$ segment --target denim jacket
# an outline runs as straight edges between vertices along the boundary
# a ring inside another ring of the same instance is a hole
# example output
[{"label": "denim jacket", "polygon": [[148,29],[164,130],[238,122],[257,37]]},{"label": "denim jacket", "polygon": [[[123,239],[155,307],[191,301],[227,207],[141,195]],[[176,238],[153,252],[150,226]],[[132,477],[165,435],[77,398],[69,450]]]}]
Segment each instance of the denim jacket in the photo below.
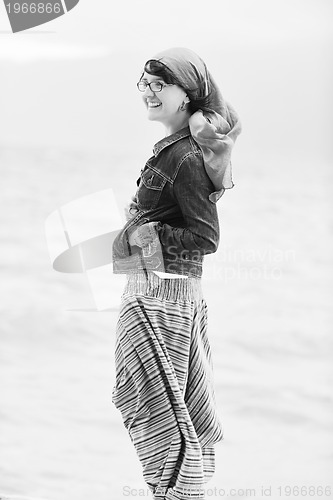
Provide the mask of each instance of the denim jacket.
[{"label": "denim jacket", "polygon": [[[153,148],[153,156],[149,158],[137,182],[138,188],[135,196],[138,212],[127,222],[114,241],[113,246],[113,273],[131,273],[145,269],[197,277],[202,276],[202,264],[204,255],[215,252],[219,242],[219,225],[216,204],[210,200],[209,196],[215,189],[204,168],[202,151],[191,135],[187,127],[159,141]],[[141,248],[129,245],[129,236],[139,225],[154,221],[158,222],[156,229],[161,251],[145,257]]]}]

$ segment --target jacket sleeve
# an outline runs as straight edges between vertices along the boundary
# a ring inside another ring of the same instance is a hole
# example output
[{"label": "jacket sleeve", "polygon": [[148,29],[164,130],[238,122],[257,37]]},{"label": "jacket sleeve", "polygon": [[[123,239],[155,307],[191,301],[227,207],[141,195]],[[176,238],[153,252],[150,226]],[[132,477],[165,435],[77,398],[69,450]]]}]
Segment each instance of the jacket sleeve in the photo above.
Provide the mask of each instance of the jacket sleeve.
[{"label": "jacket sleeve", "polygon": [[205,171],[201,155],[190,153],[183,160],[180,166],[173,185],[173,193],[175,200],[179,207],[184,220],[184,227],[175,227],[161,223],[156,227],[161,244],[166,250],[171,249],[175,250],[180,253],[185,250],[190,251],[199,251],[201,255],[216,252],[219,241],[219,225],[216,204],[209,200],[209,196],[214,189],[212,184]]}]

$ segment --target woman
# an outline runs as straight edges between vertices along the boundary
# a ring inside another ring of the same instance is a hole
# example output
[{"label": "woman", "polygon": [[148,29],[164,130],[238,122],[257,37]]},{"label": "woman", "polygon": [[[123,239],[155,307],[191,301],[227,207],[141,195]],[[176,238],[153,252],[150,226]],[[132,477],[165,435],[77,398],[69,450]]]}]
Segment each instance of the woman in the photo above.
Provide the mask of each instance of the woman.
[{"label": "woman", "polygon": [[116,352],[116,380],[112,400],[121,413],[142,465],[144,478],[156,499],[204,499],[204,485],[214,472],[214,444],[224,437],[216,412],[212,379],[211,351],[207,337],[207,307],[201,291],[202,264],[204,255],[217,251],[219,239],[219,228],[216,202],[227,187],[232,188],[230,155],[233,144],[240,131],[240,125],[236,113],[223,99],[204,62],[193,52],[187,49],[176,48],[164,51],[148,61],[137,85],[147,109],[148,119],[164,124],[166,136],[153,147],[153,155],[147,162],[137,182],[137,191],[130,206],[128,221],[115,240],[113,247],[114,273],[127,273],[127,282],[123,296],[117,329]]}]

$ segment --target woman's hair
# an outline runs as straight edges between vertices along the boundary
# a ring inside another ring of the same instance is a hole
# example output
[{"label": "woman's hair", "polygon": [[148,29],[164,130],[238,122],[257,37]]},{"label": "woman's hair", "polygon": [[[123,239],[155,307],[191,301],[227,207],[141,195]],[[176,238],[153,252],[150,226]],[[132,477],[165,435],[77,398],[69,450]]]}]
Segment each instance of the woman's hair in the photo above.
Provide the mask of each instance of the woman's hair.
[{"label": "woman's hair", "polygon": [[[198,87],[190,89],[191,88],[186,88],[183,84],[164,63],[156,59],[151,59],[146,62],[144,68],[144,72],[148,73],[148,74],[160,77],[165,83],[178,85],[180,87],[186,92],[190,100],[189,107],[189,112],[192,114],[200,109],[203,111],[210,111],[213,109],[210,105],[213,93],[211,88],[207,96],[200,96],[200,82],[198,82]],[[143,74],[142,72],[141,79],[142,78]],[[197,95],[199,92],[199,98]]]},{"label": "woman's hair", "polygon": [[[165,64],[155,59],[152,59],[147,61],[144,67],[144,71],[152,75],[160,77],[165,83],[170,84],[175,84],[181,86],[180,83]],[[142,72],[141,79],[143,75]]]}]

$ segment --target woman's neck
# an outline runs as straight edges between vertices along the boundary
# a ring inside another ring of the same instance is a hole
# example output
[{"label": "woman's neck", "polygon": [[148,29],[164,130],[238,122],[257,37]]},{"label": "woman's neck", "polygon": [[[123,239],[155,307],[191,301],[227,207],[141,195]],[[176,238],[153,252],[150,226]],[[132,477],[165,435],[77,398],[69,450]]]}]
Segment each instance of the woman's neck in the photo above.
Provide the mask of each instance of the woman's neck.
[{"label": "woman's neck", "polygon": [[188,126],[189,122],[190,114],[186,112],[186,113],[183,114],[186,116],[181,116],[179,120],[173,122],[172,124],[166,125],[165,131],[166,133],[166,137],[175,133],[184,128]]}]

